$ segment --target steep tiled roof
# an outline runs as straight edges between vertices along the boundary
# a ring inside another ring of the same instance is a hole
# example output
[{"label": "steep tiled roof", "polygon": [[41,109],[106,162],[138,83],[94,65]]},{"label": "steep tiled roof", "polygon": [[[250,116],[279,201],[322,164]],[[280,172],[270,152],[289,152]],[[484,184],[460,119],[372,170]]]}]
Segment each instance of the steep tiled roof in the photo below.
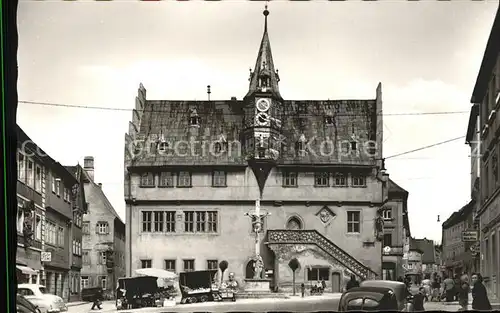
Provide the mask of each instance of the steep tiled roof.
[{"label": "steep tiled roof", "polygon": [[395,193],[408,194],[408,191],[407,191],[394,182],[392,179],[389,179],[389,185],[388,183],[389,189],[389,193]]},{"label": "steep tiled roof", "polygon": [[104,204],[110,213],[111,212],[123,225],[124,223],[118,214],[115,210],[113,206],[109,201],[101,187],[94,182],[90,177],[84,169],[82,173],[83,173],[86,179],[91,185],[94,190],[96,190],[102,200],[103,200]]},{"label": "steep tiled roof", "polygon": [[474,209],[474,200],[471,200],[469,203],[464,206],[458,211],[454,212],[447,220],[443,222],[442,227],[443,229],[447,229],[461,222],[466,220],[472,213]]},{"label": "steep tiled roof", "polygon": [[[360,146],[370,140],[376,140],[377,123],[376,100],[329,100],[325,101],[310,100],[306,101],[283,101],[284,112],[282,130],[284,137],[279,164],[330,164],[335,163],[373,165],[372,157],[365,153],[352,153],[346,156],[340,153],[340,145],[342,141],[349,144],[354,133]],[[180,101],[146,100],[141,118],[137,136],[154,140],[163,134],[167,142],[172,143],[184,141],[207,142],[218,141],[222,134],[229,144],[234,141],[241,142],[240,134],[243,128],[243,101]],[[235,153],[237,145],[233,145],[231,152],[216,156],[212,153],[203,152],[200,144],[196,144],[191,152],[184,143],[177,146],[182,153],[175,155],[162,155],[158,153],[142,153],[131,165],[140,166],[179,165],[197,165],[220,164],[246,165],[245,157],[239,151]],[[313,152],[299,157],[295,151],[295,144],[303,133]],[[190,126],[190,116],[194,110],[200,118],[200,126]],[[333,126],[325,126],[325,117],[328,113],[333,117]],[[304,105],[307,109],[307,114],[299,114],[298,105]],[[330,147],[334,147],[334,153],[329,153]],[[332,141],[325,144],[325,140]]]}]

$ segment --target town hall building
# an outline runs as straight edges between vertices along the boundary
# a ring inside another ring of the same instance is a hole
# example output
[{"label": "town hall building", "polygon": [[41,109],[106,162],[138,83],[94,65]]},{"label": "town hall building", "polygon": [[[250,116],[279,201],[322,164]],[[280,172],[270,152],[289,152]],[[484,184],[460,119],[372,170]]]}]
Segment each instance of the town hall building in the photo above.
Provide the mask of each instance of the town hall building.
[{"label": "town hall building", "polygon": [[388,197],[388,176],[385,172],[382,156],[383,129],[381,84],[377,86],[372,100],[286,100],[279,91],[280,77],[272,56],[267,24],[269,12],[266,8],[264,32],[247,93],[242,99],[198,101],[147,100],[145,87],[140,85],[129,130],[125,137],[126,275],[135,276],[135,269],[153,267],[177,272],[211,269],[216,269],[223,259],[229,263],[226,273],[233,272],[242,286],[245,278],[252,278],[252,261],[257,251],[264,263],[264,272],[275,290],[289,290],[292,286],[292,272],[288,265],[291,259],[298,259],[300,267],[296,272],[296,282],[309,284],[324,280],[328,291],[339,292],[353,273],[359,280],[382,277],[383,239],[383,210]]}]

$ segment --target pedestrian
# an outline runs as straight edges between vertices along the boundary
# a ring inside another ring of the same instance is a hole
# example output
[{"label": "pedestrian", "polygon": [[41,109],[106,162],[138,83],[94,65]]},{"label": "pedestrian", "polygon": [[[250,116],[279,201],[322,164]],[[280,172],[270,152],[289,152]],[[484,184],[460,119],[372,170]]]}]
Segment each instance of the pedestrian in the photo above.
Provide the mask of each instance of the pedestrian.
[{"label": "pedestrian", "polygon": [[346,285],[346,291],[347,291],[353,288],[358,287],[359,287],[359,283],[356,279],[356,278],[354,274],[351,274],[351,278],[350,279]]},{"label": "pedestrian", "polygon": [[431,288],[431,302],[435,300],[437,298],[439,301],[439,297],[440,285],[438,279],[438,277],[434,277],[434,280],[432,281]]},{"label": "pedestrian", "polygon": [[103,290],[99,288],[99,289],[94,295],[93,300],[93,304],[91,310],[94,310],[96,306],[100,311],[103,308],[101,307],[103,296],[102,291]]},{"label": "pedestrian", "polygon": [[459,291],[459,297],[458,299],[460,307],[460,311],[466,311],[468,306],[468,302],[469,294],[470,287],[467,278],[462,277],[462,279]]},{"label": "pedestrian", "polygon": [[446,300],[446,302],[451,302],[454,300],[455,292],[455,284],[453,279],[449,277],[446,277],[443,282],[444,287],[443,290],[445,294]]},{"label": "pedestrian", "polygon": [[418,292],[413,296],[413,303],[414,311],[421,312],[421,311],[425,311],[424,305],[425,293],[425,289],[424,287],[420,287]]},{"label": "pedestrian", "polygon": [[305,284],[303,283],[301,283],[301,295],[303,299],[305,295]]},{"label": "pedestrian", "polygon": [[326,283],[324,279],[321,281],[321,283],[323,291],[324,292],[326,288]]},{"label": "pedestrian", "polygon": [[472,309],[479,311],[485,311],[492,310],[491,304],[490,304],[485,286],[483,284],[483,279],[480,273],[476,273],[471,276],[472,284],[472,295],[473,299],[472,304]]}]

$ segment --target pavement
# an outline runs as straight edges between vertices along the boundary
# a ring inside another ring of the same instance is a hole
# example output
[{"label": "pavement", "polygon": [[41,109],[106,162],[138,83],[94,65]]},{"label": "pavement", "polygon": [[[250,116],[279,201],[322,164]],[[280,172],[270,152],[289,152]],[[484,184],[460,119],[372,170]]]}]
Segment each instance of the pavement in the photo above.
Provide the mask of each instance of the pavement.
[{"label": "pavement", "polygon": [[289,312],[320,311],[337,311],[341,293],[330,293],[317,296],[307,296],[303,298],[299,296],[292,296],[288,299],[239,299],[235,302],[211,302],[188,304],[180,304],[170,307],[147,308],[120,310],[116,310],[115,301],[105,301],[102,306],[102,310],[90,310],[92,303],[86,303],[78,305],[68,306],[68,313],[110,312],[129,313],[156,313],[179,312],[229,312],[233,311],[256,312],[262,312],[285,311]]}]

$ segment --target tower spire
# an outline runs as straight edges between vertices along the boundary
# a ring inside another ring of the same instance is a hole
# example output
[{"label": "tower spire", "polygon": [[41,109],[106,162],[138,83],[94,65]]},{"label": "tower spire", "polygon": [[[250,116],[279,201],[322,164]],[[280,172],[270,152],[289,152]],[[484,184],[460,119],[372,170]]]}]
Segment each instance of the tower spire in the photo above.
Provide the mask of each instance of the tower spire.
[{"label": "tower spire", "polygon": [[268,17],[269,13],[268,6],[268,0],[266,0],[265,9],[263,12],[265,18],[264,23],[264,31],[257,57],[256,63],[253,72],[250,73],[250,83],[247,97],[256,92],[269,92],[280,99],[281,97],[278,86],[279,78],[278,71],[275,70],[268,33]]}]

